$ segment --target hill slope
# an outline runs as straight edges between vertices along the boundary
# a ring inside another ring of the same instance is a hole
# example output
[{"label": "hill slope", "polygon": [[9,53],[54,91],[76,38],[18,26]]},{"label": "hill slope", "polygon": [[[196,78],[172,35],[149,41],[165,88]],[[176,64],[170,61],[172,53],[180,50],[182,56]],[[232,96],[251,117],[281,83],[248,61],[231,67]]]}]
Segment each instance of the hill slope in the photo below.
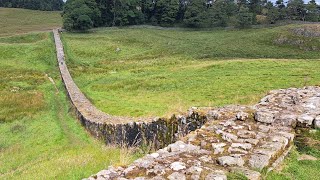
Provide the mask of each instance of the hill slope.
[{"label": "hill slope", "polygon": [[51,12],[47,11],[41,11],[21,9],[11,8],[0,8],[0,36],[6,35],[10,35],[29,32],[38,31],[50,30],[54,28],[61,27],[62,25],[62,19],[60,15],[60,12],[56,11]]}]

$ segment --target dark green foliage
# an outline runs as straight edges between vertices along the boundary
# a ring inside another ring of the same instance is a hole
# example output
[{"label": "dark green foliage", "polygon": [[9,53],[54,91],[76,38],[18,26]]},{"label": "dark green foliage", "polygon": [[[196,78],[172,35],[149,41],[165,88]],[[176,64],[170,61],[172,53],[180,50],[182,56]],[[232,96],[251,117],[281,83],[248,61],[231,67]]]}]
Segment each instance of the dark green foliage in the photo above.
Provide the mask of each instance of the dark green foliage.
[{"label": "dark green foliage", "polygon": [[186,9],[186,11],[184,17],[184,22],[187,26],[192,27],[202,27],[206,19],[207,9],[206,5],[205,7],[205,2],[202,0],[194,0],[189,3]]},{"label": "dark green foliage", "polygon": [[[303,0],[290,0],[286,7],[284,0],[277,0],[274,4],[267,0],[240,0],[236,1],[232,0],[173,0],[95,0],[97,8],[93,8],[94,10],[98,9],[100,13],[99,17],[94,19],[89,15],[93,23],[93,27],[100,26],[121,26],[141,24],[148,24],[164,26],[178,26],[182,25],[195,28],[202,27],[224,27],[229,25],[244,28],[257,24],[273,24],[280,20],[287,20],[285,19],[308,21],[319,21],[320,8],[314,0],[307,4],[303,4]],[[65,16],[65,27],[75,27],[72,22],[77,22],[73,17]],[[70,9],[65,8],[65,14],[74,14],[72,13],[67,13]],[[92,2],[93,0],[88,1]]]},{"label": "dark green foliage", "polygon": [[289,0],[288,3],[287,7],[288,11],[288,15],[290,16],[290,19],[295,20],[303,20],[303,21],[305,20],[306,12],[306,11],[303,0]]},{"label": "dark green foliage", "polygon": [[237,27],[242,28],[247,28],[251,26],[253,22],[253,15],[254,14],[250,13],[249,8],[245,7],[246,6],[241,6],[237,15]]},{"label": "dark green foliage", "polygon": [[63,2],[63,0],[0,0],[0,7],[19,8],[23,8],[37,10],[51,11],[55,11],[62,10]]},{"label": "dark green foliage", "polygon": [[154,16],[158,23],[159,24],[166,26],[171,25],[173,25],[175,22],[176,21],[179,10],[179,1],[177,0],[158,0],[155,7],[155,12]]},{"label": "dark green foliage", "polygon": [[317,5],[315,1],[316,0],[312,0],[306,5],[306,9],[308,13],[307,12],[306,19],[307,21],[311,21],[315,22],[319,21],[320,16],[319,15],[319,11],[317,7]]},{"label": "dark green foliage", "polygon": [[68,0],[64,8],[64,10],[62,14],[63,18],[63,25],[65,29],[70,30],[79,30],[84,31],[89,29],[98,25],[100,17],[101,17],[100,12],[96,3],[94,0]]}]

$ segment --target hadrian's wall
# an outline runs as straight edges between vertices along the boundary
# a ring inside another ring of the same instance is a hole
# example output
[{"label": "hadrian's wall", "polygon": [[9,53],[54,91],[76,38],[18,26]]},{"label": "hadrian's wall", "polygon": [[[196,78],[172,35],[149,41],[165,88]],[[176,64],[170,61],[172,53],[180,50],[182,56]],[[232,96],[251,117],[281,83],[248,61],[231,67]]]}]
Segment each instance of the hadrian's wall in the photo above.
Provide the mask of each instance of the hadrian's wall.
[{"label": "hadrian's wall", "polygon": [[90,103],[73,81],[65,63],[63,48],[58,31],[54,29],[54,35],[60,72],[69,97],[80,121],[90,133],[108,143],[132,145],[143,143],[153,144],[158,148],[163,147],[155,152],[137,160],[127,167],[111,167],[87,178],[90,179],[151,179],[155,180],[168,179],[172,180],[177,179],[206,179],[210,180],[225,179],[228,172],[236,172],[241,173],[249,179],[261,179],[261,170],[265,169],[269,171],[278,166],[292,147],[295,136],[295,128],[299,127],[320,128],[320,87],[290,88],[270,91],[259,103],[253,106],[228,106],[220,108],[192,108],[184,115],[173,116],[169,119],[163,118],[152,118],[148,119],[111,116],[100,111]]},{"label": "hadrian's wall", "polygon": [[170,143],[174,142],[177,137],[186,135],[189,132],[199,128],[207,121],[207,116],[198,112],[191,110],[184,115],[174,116],[170,118],[137,118],[113,116],[105,113],[97,109],[85,96],[77,86],[73,80],[66,65],[63,47],[58,30],[53,31],[55,41],[58,64],[61,76],[69,98],[78,118],[84,127],[94,136],[104,141],[108,144],[112,143],[122,145],[138,145],[142,143],[152,144],[156,147],[162,147]]}]

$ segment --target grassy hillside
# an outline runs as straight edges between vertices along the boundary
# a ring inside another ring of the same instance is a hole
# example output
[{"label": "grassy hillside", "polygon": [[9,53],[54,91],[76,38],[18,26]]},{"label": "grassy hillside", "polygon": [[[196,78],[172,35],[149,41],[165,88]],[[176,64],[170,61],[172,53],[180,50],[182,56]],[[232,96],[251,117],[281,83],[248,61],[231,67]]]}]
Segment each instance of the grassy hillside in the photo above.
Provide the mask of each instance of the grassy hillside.
[{"label": "grassy hillside", "polygon": [[62,25],[62,19],[60,13],[61,12],[55,12],[28,10],[24,9],[6,8],[0,8],[0,36],[17,34],[20,33],[24,33],[36,31],[50,30],[54,28],[61,27]]},{"label": "grassy hillside", "polygon": [[[306,51],[292,45],[277,45],[273,42],[279,37],[291,33],[287,30],[296,26],[284,26],[282,27],[245,30],[227,30],[205,31],[144,29],[140,28],[134,29],[100,29],[93,33],[83,34],[64,33],[63,37],[72,74],[81,90],[102,110],[111,114],[133,116],[159,116],[173,113],[179,111],[185,112],[190,106],[219,106],[229,104],[254,104],[271,89],[294,87],[320,84],[320,71],[319,51]],[[314,38],[318,43],[320,38]],[[122,51],[115,51],[118,47]]]},{"label": "grassy hillside", "polygon": [[[128,150],[105,146],[102,142],[98,142],[91,137],[70,113],[70,108],[60,78],[56,63],[54,47],[53,41],[51,33],[38,33],[34,34],[23,35],[7,37],[0,37],[0,151],[0,179],[80,179],[88,176],[112,164],[125,164],[131,161],[133,157]],[[56,85],[52,84],[48,77],[52,77]]]}]

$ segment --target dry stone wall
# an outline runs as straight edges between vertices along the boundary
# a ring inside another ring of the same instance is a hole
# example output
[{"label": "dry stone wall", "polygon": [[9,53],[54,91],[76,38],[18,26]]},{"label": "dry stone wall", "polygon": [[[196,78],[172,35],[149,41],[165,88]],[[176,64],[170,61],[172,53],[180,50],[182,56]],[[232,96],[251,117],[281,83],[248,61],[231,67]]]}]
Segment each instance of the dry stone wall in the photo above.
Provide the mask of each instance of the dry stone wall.
[{"label": "dry stone wall", "polygon": [[144,179],[161,180],[167,179],[172,180],[182,180],[189,179],[196,180],[200,179],[211,180],[222,180],[227,179],[227,173],[232,172],[241,173],[251,180],[261,179],[260,172],[264,169],[269,171],[278,166],[290,150],[293,145],[293,140],[295,136],[294,128],[299,127],[309,127],[320,128],[320,87],[307,87],[299,89],[295,88],[276,90],[272,91],[255,106],[228,106],[216,109],[206,108],[198,109],[198,111],[205,112],[208,120],[201,128],[194,131],[183,137],[178,141],[166,147],[135,161],[127,167],[110,167],[88,178],[89,180],[98,179],[117,179],[122,180],[131,179],[140,180]]},{"label": "dry stone wall", "polygon": [[113,116],[105,113],[97,109],[85,96],[77,86],[73,80],[68,69],[65,61],[65,57],[63,47],[58,30],[53,30],[58,64],[61,76],[69,98],[76,113],[78,118],[84,127],[94,136],[103,140],[106,144],[133,145],[138,145],[142,143],[150,144],[156,147],[156,148],[163,147],[175,141],[178,137],[186,135],[189,132],[201,127],[207,120],[206,116],[197,112],[192,109],[186,114],[177,116],[173,116],[170,118],[137,118]]},{"label": "dry stone wall", "polygon": [[87,179],[116,179],[120,180],[133,179],[137,180],[148,179],[158,180],[167,179],[172,180],[177,179],[182,180],[186,179],[225,180],[227,172],[234,172],[241,173],[249,179],[261,179],[261,170],[265,169],[269,171],[279,165],[293,145],[293,140],[295,136],[294,128],[301,127],[320,128],[320,87],[290,88],[270,91],[259,103],[253,106],[228,106],[220,108],[192,108],[184,115],[173,116],[169,118],[136,118],[112,116],[102,112],[95,107],[90,102],[74,83],[65,63],[63,48],[58,31],[54,30],[54,35],[60,72],[69,97],[80,121],[90,133],[108,143],[133,145],[143,143],[153,144],[160,149],[137,160],[127,167],[110,167],[93,175]]}]

